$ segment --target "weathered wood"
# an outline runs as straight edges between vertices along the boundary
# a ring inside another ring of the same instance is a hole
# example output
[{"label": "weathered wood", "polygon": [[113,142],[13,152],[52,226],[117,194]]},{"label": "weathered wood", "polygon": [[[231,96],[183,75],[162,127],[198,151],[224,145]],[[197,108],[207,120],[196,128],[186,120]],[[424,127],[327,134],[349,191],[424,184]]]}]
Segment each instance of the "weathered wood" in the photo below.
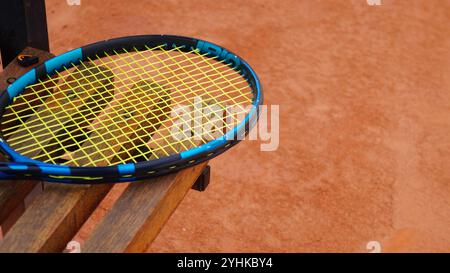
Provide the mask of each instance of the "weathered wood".
[{"label": "weathered wood", "polygon": [[29,206],[0,243],[0,252],[61,252],[99,203],[111,188],[112,184],[93,185],[85,187],[76,185],[70,185],[48,184],[45,189]]},{"label": "weathered wood", "polygon": [[81,252],[142,252],[146,251],[151,243],[156,237],[170,216],[183,199],[185,195],[195,182],[198,177],[207,163],[207,161],[196,166],[181,171],[177,173],[165,176],[148,181],[138,182],[130,185],[123,193],[105,217],[81,247]]},{"label": "weathered wood", "polygon": [[[23,181],[19,183],[16,181],[5,181],[0,183],[0,223],[2,235],[6,234],[17,219],[23,212],[25,208],[24,204],[24,200],[27,195],[33,188],[36,182],[27,181]],[[16,210],[14,214],[12,212]]]},{"label": "weathered wood", "polygon": [[[0,184],[0,225],[4,236],[11,226],[23,212],[24,208],[23,200],[33,188],[37,182],[25,181],[2,181]],[[8,65],[0,75],[0,90],[4,90],[8,87],[7,78],[14,78],[18,77],[33,67],[26,68],[19,66],[15,60]],[[31,48],[26,48],[21,54],[28,54],[37,55],[40,59],[40,63],[54,56],[47,52]],[[5,160],[1,155],[0,159],[1,161]],[[14,211],[13,215],[10,214]]]}]

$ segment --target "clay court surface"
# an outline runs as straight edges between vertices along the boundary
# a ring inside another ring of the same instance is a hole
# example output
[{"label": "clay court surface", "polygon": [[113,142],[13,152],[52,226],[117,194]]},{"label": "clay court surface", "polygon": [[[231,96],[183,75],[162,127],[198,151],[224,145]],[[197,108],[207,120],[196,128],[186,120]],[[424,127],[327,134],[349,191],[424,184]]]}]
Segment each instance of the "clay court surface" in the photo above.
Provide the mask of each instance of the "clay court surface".
[{"label": "clay court surface", "polygon": [[[406,1],[382,0],[382,6],[369,6],[365,0],[339,1],[285,1],[103,1],[81,0],[81,6],[68,6],[65,0],[46,0],[51,52],[58,54],[82,45],[104,39],[137,34],[174,34],[196,37],[215,42],[239,54],[255,68],[263,83],[266,105],[280,105],[280,145],[275,152],[260,152],[260,141],[246,141],[212,161],[212,181],[206,192],[190,191],[148,251],[158,252],[369,252],[366,247],[368,241],[379,241],[383,251],[450,251],[450,0]],[[115,196],[109,196],[75,239],[82,241],[92,226],[111,205]]]}]

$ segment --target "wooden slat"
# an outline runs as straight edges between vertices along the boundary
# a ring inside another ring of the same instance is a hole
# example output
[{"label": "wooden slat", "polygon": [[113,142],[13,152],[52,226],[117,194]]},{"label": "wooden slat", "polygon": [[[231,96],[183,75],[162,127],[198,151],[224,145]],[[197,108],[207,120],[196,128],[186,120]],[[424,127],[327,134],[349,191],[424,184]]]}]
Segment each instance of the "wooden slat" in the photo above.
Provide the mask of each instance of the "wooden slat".
[{"label": "wooden slat", "polygon": [[[8,232],[12,225],[23,212],[24,210],[24,199],[33,188],[37,182],[23,181],[19,183],[16,181],[0,181],[0,222],[2,237]],[[17,209],[18,209],[13,215],[12,212]]]},{"label": "wooden slat", "polygon": [[143,252],[147,250],[150,244],[156,237],[164,225],[201,173],[207,162],[195,166],[181,171],[177,173],[165,176],[148,181],[138,182],[130,185],[123,193],[105,217],[81,247],[81,252]]},{"label": "wooden slat", "polygon": [[[26,181],[22,181],[18,184],[17,181],[0,181],[0,224],[3,236],[9,230],[11,226],[23,212],[24,208],[23,200],[33,188],[37,182]],[[0,75],[0,90],[4,90],[8,87],[7,79],[11,77],[18,77],[30,69],[32,67],[25,68],[18,65],[15,60],[8,65]],[[21,54],[28,54],[37,55],[40,59],[40,63],[54,56],[47,52],[31,48],[26,48]],[[0,161],[4,161],[4,157],[0,157]],[[10,214],[14,211],[14,215]]]},{"label": "wooden slat", "polygon": [[63,250],[68,242],[78,230],[110,189],[113,184],[107,184],[87,186],[69,185],[49,184],[41,194],[39,194],[0,243],[0,252],[59,252]]}]

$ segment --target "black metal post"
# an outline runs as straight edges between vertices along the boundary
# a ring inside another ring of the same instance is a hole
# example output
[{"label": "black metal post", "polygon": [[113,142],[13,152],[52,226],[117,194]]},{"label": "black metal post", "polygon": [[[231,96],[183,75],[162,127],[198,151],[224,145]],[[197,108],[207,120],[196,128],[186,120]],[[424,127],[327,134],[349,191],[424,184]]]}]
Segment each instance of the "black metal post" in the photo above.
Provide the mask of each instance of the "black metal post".
[{"label": "black metal post", "polygon": [[38,49],[49,51],[49,46],[45,6],[45,0],[0,0],[0,48],[3,67],[10,63],[27,45]]}]

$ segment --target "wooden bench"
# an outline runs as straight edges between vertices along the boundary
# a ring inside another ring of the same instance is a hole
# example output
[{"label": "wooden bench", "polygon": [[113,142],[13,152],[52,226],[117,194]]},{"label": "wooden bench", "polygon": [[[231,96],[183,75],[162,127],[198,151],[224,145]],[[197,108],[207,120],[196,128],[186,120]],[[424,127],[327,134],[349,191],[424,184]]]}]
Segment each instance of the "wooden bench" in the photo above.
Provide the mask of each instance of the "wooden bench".
[{"label": "wooden bench", "polygon": [[[114,184],[84,185],[73,185],[59,184],[31,181],[0,181],[0,252],[62,252],[108,193],[113,189]],[[88,235],[85,241],[81,245],[81,252],[144,252],[159,233],[165,223],[181,201],[189,189],[204,190],[209,182],[209,168],[205,162],[196,166],[165,176],[140,182],[128,184],[111,208]],[[5,90],[9,82],[33,67],[23,68],[14,60],[5,69],[0,75],[0,90]],[[41,62],[52,57],[50,53],[27,47],[21,54],[30,54],[39,56]]]}]

